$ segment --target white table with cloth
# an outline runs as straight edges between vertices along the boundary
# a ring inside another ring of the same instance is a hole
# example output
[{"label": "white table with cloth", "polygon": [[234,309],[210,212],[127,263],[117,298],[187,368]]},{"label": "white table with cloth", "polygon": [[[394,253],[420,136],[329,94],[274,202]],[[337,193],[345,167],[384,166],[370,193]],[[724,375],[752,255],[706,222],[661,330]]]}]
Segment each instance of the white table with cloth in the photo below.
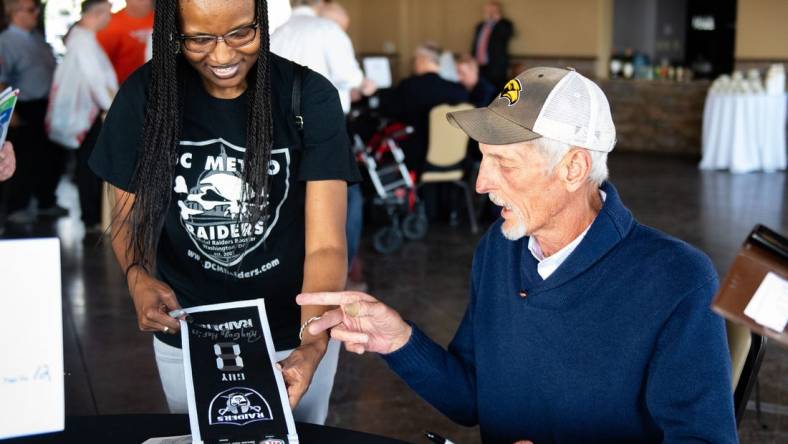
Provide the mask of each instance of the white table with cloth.
[{"label": "white table with cloth", "polygon": [[733,173],[745,173],[759,171],[772,172],[786,169],[786,109],[788,105],[788,94],[746,94],[709,92],[705,103],[703,121],[702,144],[703,156],[699,168],[710,170],[729,170]]}]

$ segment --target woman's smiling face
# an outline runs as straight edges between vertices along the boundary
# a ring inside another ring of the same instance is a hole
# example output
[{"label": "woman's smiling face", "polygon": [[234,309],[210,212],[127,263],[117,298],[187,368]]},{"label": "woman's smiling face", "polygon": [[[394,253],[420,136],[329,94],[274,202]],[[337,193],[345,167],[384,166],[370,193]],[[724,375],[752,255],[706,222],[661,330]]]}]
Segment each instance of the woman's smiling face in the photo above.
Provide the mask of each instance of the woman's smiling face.
[{"label": "woman's smiling face", "polygon": [[198,72],[208,93],[217,98],[231,99],[240,96],[247,88],[247,74],[257,60],[260,46],[260,34],[268,30],[249,27],[257,21],[255,0],[179,0],[180,33],[188,37],[203,37],[223,36],[234,32],[238,35],[248,32],[254,32],[254,36],[249,42],[234,48],[223,40],[207,45],[207,51],[189,49],[191,45],[182,42],[182,51],[186,59]]}]

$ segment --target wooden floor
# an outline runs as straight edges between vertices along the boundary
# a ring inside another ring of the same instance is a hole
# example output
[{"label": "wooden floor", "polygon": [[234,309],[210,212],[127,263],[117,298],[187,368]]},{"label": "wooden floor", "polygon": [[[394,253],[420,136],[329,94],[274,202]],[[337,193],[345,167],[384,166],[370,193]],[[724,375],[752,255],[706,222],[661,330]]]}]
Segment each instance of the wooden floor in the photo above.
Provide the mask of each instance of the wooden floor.
[{"label": "wooden floor", "polygon": [[[96,239],[83,240],[83,229],[79,219],[76,192],[72,183],[64,179],[59,190],[60,204],[72,208],[71,216],[52,223],[39,223],[33,226],[7,226],[5,237],[57,236],[62,240],[64,329],[66,376],[66,414],[80,415],[165,412],[166,408],[152,355],[150,335],[137,332],[135,316],[121,274],[106,243],[96,243]],[[788,184],[785,173],[734,175],[722,172],[699,172],[695,162],[679,159],[613,153],[610,160],[612,180],[638,220],[690,242],[710,255],[720,275],[725,274],[737,249],[754,224],[761,223],[788,234]],[[373,253],[367,236],[362,249],[370,292],[399,310],[441,344],[448,344],[458,324],[467,300],[467,277],[477,236],[471,235],[466,224],[455,227],[436,224],[424,241],[408,243],[401,251],[385,257]],[[477,430],[453,425],[409,390],[376,356],[358,356],[342,353],[327,424],[400,438],[422,444],[424,430],[433,430],[459,443],[479,442]],[[739,433],[742,443],[788,443],[788,350],[769,344],[760,377],[760,395],[763,405],[761,424],[753,411],[748,411]]]}]

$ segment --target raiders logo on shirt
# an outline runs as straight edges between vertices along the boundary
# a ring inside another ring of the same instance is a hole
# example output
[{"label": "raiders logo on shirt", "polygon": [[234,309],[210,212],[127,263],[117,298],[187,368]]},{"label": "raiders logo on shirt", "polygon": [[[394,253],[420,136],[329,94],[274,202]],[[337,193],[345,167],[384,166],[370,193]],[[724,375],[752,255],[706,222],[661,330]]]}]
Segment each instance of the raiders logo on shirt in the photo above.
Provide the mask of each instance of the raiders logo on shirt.
[{"label": "raiders logo on shirt", "polygon": [[272,151],[268,174],[272,180],[278,180],[277,176],[282,175],[283,190],[275,195],[271,192],[263,205],[269,205],[268,220],[253,224],[245,221],[252,210],[257,210],[250,201],[256,193],[244,184],[242,174],[245,149],[231,144],[223,139],[215,139],[199,142],[182,141],[183,150],[179,160],[179,168],[174,187],[182,225],[195,246],[204,256],[225,267],[232,267],[242,261],[244,257],[259,247],[275,227],[279,218],[279,213],[288,196],[290,169],[290,155],[288,149],[277,149]]}]

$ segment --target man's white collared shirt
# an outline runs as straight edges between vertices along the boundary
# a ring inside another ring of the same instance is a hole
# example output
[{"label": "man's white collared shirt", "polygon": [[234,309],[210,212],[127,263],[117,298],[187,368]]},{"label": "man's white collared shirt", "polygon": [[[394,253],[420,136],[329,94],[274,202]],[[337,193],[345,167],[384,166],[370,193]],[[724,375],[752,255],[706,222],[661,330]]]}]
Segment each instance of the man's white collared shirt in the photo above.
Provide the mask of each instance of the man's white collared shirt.
[{"label": "man's white collared shirt", "polygon": [[[573,252],[582,241],[593,224],[593,221],[580,235],[567,245],[549,257],[545,257],[538,242],[535,237],[531,236],[528,243],[528,248],[532,256],[538,261],[537,271],[544,281],[557,270]],[[601,198],[603,202],[606,200],[606,193],[600,190]]]},{"label": "man's white collared shirt", "polygon": [[271,51],[280,56],[305,66],[327,78],[338,91],[343,110],[347,114],[350,109],[351,102],[350,91],[362,84],[364,75],[356,59],[352,43],[347,34],[333,21],[317,16],[313,8],[308,6],[300,6],[293,9],[290,19],[277,29],[271,37]]}]

